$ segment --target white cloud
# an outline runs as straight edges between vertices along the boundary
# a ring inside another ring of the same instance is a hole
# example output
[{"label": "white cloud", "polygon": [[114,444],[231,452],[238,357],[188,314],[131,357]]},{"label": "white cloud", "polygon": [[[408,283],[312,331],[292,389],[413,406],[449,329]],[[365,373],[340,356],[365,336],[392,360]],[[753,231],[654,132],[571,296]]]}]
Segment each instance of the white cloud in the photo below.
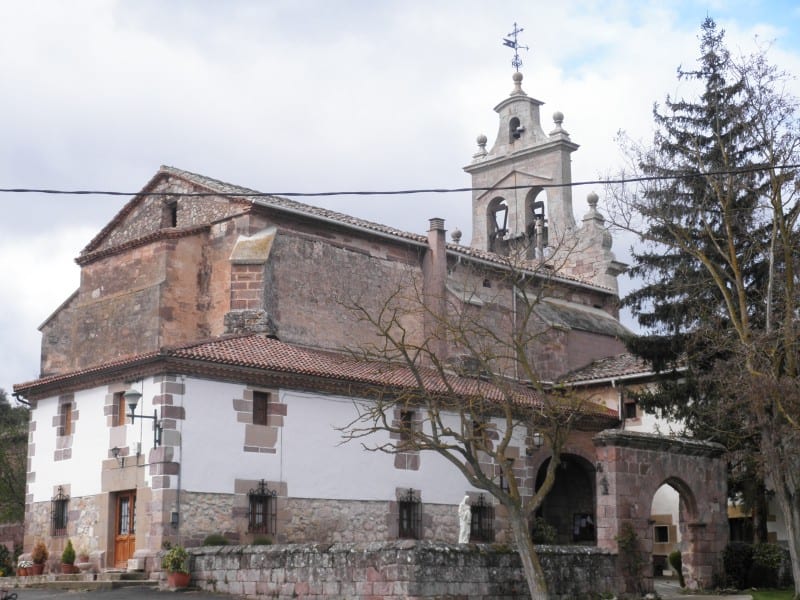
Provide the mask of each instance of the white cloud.
[{"label": "white cloud", "polygon": [[[581,147],[573,156],[574,179],[592,179],[614,169],[617,153],[613,135],[624,128],[635,137],[649,136],[652,103],[676,91],[675,68],[696,59],[698,26],[706,14],[706,4],[689,0],[678,3],[574,0],[557,3],[469,0],[364,2],[311,0],[263,2],[251,0],[210,1],[8,0],[0,4],[0,67],[5,85],[0,104],[0,187],[15,186],[136,190],[146,183],[160,164],[170,164],[269,192],[467,186],[470,179],[461,171],[476,150],[475,137],[482,132],[493,141],[498,125],[492,108],[511,91],[511,52],[500,43],[516,21],[523,27],[524,90],[546,103],[542,115],[545,130],[555,109],[565,113],[564,126]],[[0,386],[29,378],[38,371],[38,326],[78,284],[72,257],[122,206],[123,198],[5,196],[0,231],[0,271],[9,291],[0,302],[3,329]],[[470,235],[470,199],[468,194],[308,200],[396,227],[424,232],[429,217],[440,216]],[[736,45],[751,46],[754,34],[779,38],[772,52],[779,63],[797,72],[800,58],[789,19],[762,10],[763,18],[737,20],[735,12],[724,13],[724,24]],[[587,187],[574,191],[576,216],[584,213]]]}]

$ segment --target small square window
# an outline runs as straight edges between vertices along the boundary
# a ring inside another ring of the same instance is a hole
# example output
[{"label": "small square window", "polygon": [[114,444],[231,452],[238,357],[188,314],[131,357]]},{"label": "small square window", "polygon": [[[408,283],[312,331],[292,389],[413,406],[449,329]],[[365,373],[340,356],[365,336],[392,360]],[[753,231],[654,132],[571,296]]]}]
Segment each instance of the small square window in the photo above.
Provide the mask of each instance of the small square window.
[{"label": "small square window", "polygon": [[270,394],[265,392],[253,391],[253,413],[252,417],[254,425],[262,425],[266,426],[268,423],[269,400]]},{"label": "small square window", "polygon": [[655,543],[669,543],[669,526],[654,526],[654,539]]}]

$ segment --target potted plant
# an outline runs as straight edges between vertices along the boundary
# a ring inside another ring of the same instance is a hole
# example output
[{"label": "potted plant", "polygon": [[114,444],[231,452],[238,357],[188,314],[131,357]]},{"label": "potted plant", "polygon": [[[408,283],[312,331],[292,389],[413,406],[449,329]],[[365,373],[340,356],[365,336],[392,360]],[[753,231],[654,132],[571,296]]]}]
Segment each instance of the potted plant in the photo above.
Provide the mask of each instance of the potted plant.
[{"label": "potted plant", "polygon": [[170,588],[183,588],[188,586],[190,580],[190,576],[188,566],[188,552],[180,545],[175,545],[169,549],[162,559],[162,567],[167,571],[168,575],[167,581]]},{"label": "potted plant", "polygon": [[29,572],[33,575],[41,575],[44,570],[44,564],[49,557],[49,553],[43,541],[40,541],[35,544],[31,554],[33,564]]},{"label": "potted plant", "polygon": [[61,572],[65,574],[73,574],[78,572],[78,570],[74,565],[76,557],[76,554],[72,544],[71,539],[68,539],[67,543],[62,553],[61,560],[62,561],[61,568]]},{"label": "potted plant", "polygon": [[18,577],[25,576],[29,575],[29,570],[33,564],[30,560],[19,560],[17,566],[16,574]]}]

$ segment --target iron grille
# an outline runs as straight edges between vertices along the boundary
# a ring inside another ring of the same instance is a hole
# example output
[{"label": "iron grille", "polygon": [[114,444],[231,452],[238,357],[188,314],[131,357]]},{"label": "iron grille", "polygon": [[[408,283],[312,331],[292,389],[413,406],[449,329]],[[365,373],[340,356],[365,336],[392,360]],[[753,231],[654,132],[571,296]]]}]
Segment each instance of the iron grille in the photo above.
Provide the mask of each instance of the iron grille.
[{"label": "iron grille", "polygon": [[249,506],[249,524],[248,531],[252,533],[275,534],[276,530],[277,508],[277,502],[276,500],[277,492],[268,488],[264,479],[262,479],[256,488],[252,489],[248,492]]},{"label": "iron grille", "polygon": [[69,497],[63,493],[63,487],[59,485],[57,493],[51,500],[51,536],[63,536],[67,534],[68,512]]},{"label": "iron grille", "polygon": [[470,541],[479,542],[494,542],[494,508],[491,504],[487,503],[482,493],[475,502],[471,504],[471,518]]},{"label": "iron grille", "polygon": [[398,525],[399,537],[403,539],[421,539],[421,503],[420,498],[416,496],[413,489],[409,489],[408,491],[398,502],[399,516],[398,514],[399,521]]}]

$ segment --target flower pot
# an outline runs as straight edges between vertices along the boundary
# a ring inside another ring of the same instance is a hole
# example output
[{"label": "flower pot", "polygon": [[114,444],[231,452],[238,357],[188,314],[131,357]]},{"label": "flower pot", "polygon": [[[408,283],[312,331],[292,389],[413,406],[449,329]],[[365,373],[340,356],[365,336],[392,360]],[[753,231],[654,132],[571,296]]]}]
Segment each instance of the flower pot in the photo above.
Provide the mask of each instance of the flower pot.
[{"label": "flower pot", "polygon": [[34,563],[29,569],[28,571],[30,575],[39,575],[43,574],[44,568],[44,564],[42,563]]},{"label": "flower pot", "polygon": [[167,578],[168,586],[171,588],[183,588],[188,587],[190,580],[190,574],[186,573],[174,572],[169,572]]},{"label": "flower pot", "polygon": [[61,563],[61,574],[75,574],[79,572],[79,568],[72,564]]},{"label": "flower pot", "polygon": [[26,567],[18,567],[16,573],[17,577],[27,576],[29,571],[30,570]]}]

